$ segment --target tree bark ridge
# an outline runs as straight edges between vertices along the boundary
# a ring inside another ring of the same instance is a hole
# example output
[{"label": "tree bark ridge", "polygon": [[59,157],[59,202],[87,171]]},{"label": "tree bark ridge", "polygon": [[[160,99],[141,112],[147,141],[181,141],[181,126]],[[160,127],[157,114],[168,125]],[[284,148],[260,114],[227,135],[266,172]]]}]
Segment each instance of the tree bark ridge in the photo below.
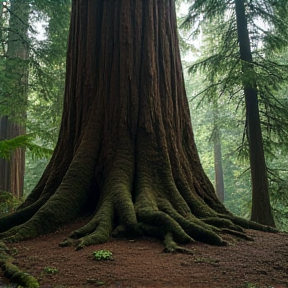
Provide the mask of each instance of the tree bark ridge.
[{"label": "tree bark ridge", "polygon": [[[46,180],[43,190],[51,192],[55,188],[54,193],[30,220],[1,234],[6,240],[16,241],[45,233],[78,217],[89,205],[94,209],[90,222],[70,235],[61,245],[77,244],[76,249],[107,241],[114,230],[114,235],[152,235],[164,239],[169,251],[178,248],[172,243],[185,243],[196,240],[218,245],[228,244],[219,236],[222,227],[241,231],[238,225],[233,224],[233,217],[218,200],[211,183],[205,174],[200,162],[193,136],[181,65],[176,26],[175,5],[173,0],[130,0],[108,1],[74,0],[73,4],[67,61],[67,72],[64,108],[59,139],[54,155],[37,188],[28,199],[29,203],[42,198],[39,188],[43,187],[42,182]],[[218,219],[212,224],[204,221],[212,218]],[[53,187],[54,176],[57,180]]]}]

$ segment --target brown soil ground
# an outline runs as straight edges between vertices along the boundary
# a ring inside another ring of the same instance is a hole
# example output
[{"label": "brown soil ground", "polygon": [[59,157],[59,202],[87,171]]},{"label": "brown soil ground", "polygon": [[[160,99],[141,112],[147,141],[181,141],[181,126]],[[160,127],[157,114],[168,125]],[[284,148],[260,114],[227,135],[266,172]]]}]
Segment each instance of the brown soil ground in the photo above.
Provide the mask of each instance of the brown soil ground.
[{"label": "brown soil ground", "polygon": [[[57,245],[73,230],[84,223],[77,222],[51,234],[31,240],[13,244],[9,244],[10,251],[15,251],[14,263],[21,269],[29,273],[38,279],[42,288],[93,287],[157,287],[230,288],[258,288],[263,287],[288,288],[288,235],[282,233],[274,234],[248,230],[247,234],[253,237],[255,241],[241,241],[223,236],[227,240],[232,244],[225,247],[219,247],[198,243],[184,246],[194,251],[194,255],[180,254],[171,254],[163,253],[163,244],[159,241],[149,238],[130,240],[124,239],[111,241],[105,244],[88,247],[76,252],[73,247],[61,248]],[[92,256],[93,252],[100,249],[112,251],[114,260],[95,261]],[[59,271],[54,274],[45,273],[45,267],[55,268]]]}]

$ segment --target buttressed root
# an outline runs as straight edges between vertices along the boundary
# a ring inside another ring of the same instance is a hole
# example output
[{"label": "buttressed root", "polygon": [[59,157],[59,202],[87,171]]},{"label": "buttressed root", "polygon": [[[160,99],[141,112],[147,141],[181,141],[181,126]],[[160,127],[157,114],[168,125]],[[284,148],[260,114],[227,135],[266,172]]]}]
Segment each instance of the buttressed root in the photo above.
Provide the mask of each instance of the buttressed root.
[{"label": "buttressed root", "polygon": [[178,35],[174,0],[160,1],[113,1],[72,1],[71,24],[67,56],[66,86],[63,112],[58,141],[51,160],[38,184],[16,213],[0,219],[0,238],[6,241],[19,241],[50,232],[84,215],[89,209],[91,217],[87,224],[73,232],[62,242],[62,246],[74,244],[78,250],[86,246],[105,242],[113,235],[147,235],[160,238],[164,241],[167,251],[180,251],[178,245],[195,241],[199,241],[214,245],[228,245],[220,236],[226,233],[248,240],[243,229],[255,229],[273,232],[277,230],[233,216],[217,198],[213,186],[202,168],[194,139],[185,89],[178,43]]}]

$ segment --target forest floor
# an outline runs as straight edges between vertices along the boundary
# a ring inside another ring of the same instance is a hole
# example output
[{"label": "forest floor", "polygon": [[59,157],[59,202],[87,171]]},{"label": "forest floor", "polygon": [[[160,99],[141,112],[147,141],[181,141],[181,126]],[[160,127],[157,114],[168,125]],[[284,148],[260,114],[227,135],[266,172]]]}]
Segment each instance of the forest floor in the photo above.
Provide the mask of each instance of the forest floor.
[{"label": "forest floor", "polygon": [[[247,235],[254,237],[254,241],[239,240],[223,235],[225,239],[229,241],[231,245],[224,247],[213,246],[200,243],[185,245],[185,247],[194,251],[193,255],[175,253],[171,254],[163,253],[163,244],[159,241],[150,238],[129,240],[125,239],[112,239],[107,243],[88,247],[76,252],[73,247],[59,248],[58,244],[73,230],[84,223],[79,221],[57,231],[53,234],[42,236],[31,240],[7,245],[14,254],[14,263],[21,269],[29,273],[38,279],[41,288],[104,287],[157,287],[226,288],[258,288],[263,287],[288,288],[288,235],[283,233],[273,234],[250,230],[246,230]],[[106,260],[96,261],[91,253],[98,250],[108,250],[113,253],[113,260]],[[17,287],[12,285],[0,285],[0,287]],[[4,281],[0,274],[0,283]]]}]

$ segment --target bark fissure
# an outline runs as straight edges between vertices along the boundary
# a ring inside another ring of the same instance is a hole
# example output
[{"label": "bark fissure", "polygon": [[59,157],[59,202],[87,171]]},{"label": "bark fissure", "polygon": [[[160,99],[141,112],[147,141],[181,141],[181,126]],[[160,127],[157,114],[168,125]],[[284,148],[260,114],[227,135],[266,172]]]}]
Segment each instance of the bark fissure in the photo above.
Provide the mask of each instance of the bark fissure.
[{"label": "bark fissure", "polygon": [[[76,244],[77,250],[89,245],[106,242],[111,235],[150,235],[162,238],[168,251],[183,251],[175,244],[199,241],[219,245],[228,244],[219,236],[225,229],[242,234],[241,226],[250,227],[250,222],[236,218],[227,211],[217,198],[212,185],[203,171],[194,141],[181,66],[177,35],[174,0],[126,0],[110,1],[74,0],[73,4],[67,60],[67,70],[65,100],[59,140],[51,161],[37,187],[17,213],[21,213],[48,194],[42,191],[49,191],[49,199],[28,219],[19,226],[15,227],[7,225],[0,237],[8,241],[16,241],[46,233],[65,223],[73,220],[83,213],[89,204],[94,210],[88,223],[68,236],[61,245]],[[0,221],[4,223],[16,216],[11,215]],[[255,225],[259,229],[270,229]],[[54,193],[50,196],[54,186]],[[87,14],[85,20],[81,19]]]}]

